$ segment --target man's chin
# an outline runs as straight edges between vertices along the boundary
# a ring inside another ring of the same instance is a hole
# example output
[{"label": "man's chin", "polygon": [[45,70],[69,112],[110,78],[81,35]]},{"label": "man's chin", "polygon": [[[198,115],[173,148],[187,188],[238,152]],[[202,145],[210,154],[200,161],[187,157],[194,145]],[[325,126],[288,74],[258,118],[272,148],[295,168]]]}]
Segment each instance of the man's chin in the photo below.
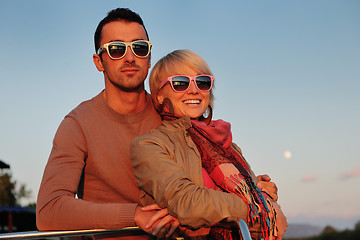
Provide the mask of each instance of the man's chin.
[{"label": "man's chin", "polygon": [[120,90],[124,92],[140,92],[144,91],[145,87],[144,86],[144,81],[141,81],[137,83],[136,82],[134,79],[133,82],[129,81],[130,82],[121,83],[115,82],[110,80],[110,83],[114,86]]},{"label": "man's chin", "polygon": [[142,84],[134,86],[122,86],[116,85],[118,88],[124,92],[140,92],[144,91],[145,87],[144,89],[144,83],[142,83]]}]

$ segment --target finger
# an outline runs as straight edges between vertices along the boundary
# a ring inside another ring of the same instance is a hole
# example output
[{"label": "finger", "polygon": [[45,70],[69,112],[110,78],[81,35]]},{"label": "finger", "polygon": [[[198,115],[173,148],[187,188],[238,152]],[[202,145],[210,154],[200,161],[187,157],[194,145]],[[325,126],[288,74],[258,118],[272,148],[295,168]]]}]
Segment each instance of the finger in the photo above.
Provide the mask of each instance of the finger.
[{"label": "finger", "polygon": [[148,228],[152,227],[155,222],[167,215],[167,212],[161,211],[161,210],[159,211],[152,216],[149,221],[145,226],[147,228]]},{"label": "finger", "polygon": [[265,191],[268,195],[269,194],[270,197],[275,201],[279,200],[278,199],[278,195],[271,192]]},{"label": "finger", "polygon": [[169,231],[167,235],[166,236],[166,237],[170,237],[175,231],[179,226],[180,225],[179,221],[175,218],[174,217],[174,221],[172,221],[170,230]]},{"label": "finger", "polygon": [[145,226],[147,228],[153,227],[151,226],[158,220],[162,218],[168,214],[168,213],[167,209],[162,209],[158,211],[151,217],[149,221]]},{"label": "finger", "polygon": [[148,205],[141,208],[142,211],[147,211],[156,210],[160,210],[161,208],[156,204],[151,204],[153,205]]},{"label": "finger", "polygon": [[270,192],[277,193],[277,187],[275,183],[271,182],[259,181],[257,184],[258,187],[263,190],[266,190]]},{"label": "finger", "polygon": [[267,181],[267,182],[271,181],[271,178],[268,176],[270,175],[265,174],[257,176],[258,180],[261,181]]},{"label": "finger", "polygon": [[[168,215],[164,217],[156,224],[156,225],[153,230],[152,234],[155,236],[160,232],[160,229],[161,231],[163,227],[172,221],[172,216]],[[169,230],[167,229],[166,229],[167,231]]]},{"label": "finger", "polygon": [[259,188],[268,188],[274,191],[277,191],[277,187],[275,183],[273,182],[261,181],[260,180],[257,184]]},{"label": "finger", "polygon": [[274,183],[273,182],[274,191],[277,195],[278,192],[278,188],[276,184]]},{"label": "finger", "polygon": [[267,182],[261,181],[257,183],[257,185],[261,190],[265,192],[272,198],[276,201],[278,198],[277,192],[278,190],[276,184],[272,182]]},{"label": "finger", "polygon": [[156,235],[154,234],[152,235],[156,236],[157,239],[165,239],[166,237],[166,235],[170,228],[170,223],[168,223],[162,227]]}]

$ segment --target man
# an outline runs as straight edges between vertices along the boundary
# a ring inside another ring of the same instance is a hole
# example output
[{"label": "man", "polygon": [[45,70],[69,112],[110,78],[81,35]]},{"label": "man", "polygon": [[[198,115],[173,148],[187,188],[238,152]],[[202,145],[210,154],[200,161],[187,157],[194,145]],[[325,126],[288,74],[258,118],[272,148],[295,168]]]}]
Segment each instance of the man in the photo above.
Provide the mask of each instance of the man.
[{"label": "man", "polygon": [[114,9],[99,23],[94,37],[97,54],[93,55],[94,64],[99,71],[103,72],[105,83],[105,89],[99,94],[93,98],[80,104],[64,118],[58,129],[53,142],[53,147],[44,173],[37,200],[37,225],[40,230],[68,230],[101,228],[116,229],[137,225],[151,234],[152,229],[144,227],[152,215],[157,213],[158,227],[175,220],[170,218],[163,218],[165,210],[143,212],[137,205],[140,194],[133,172],[130,160],[130,144],[134,137],[141,135],[158,126],[161,120],[152,104],[151,97],[145,92],[144,81],[150,68],[151,48],[147,32],[141,18],[135,13],[127,9]]},{"label": "man", "polygon": [[[81,104],[65,117],[58,130],[54,139],[53,147],[44,174],[38,197],[37,208],[37,225],[40,230],[88,229],[101,228],[116,229],[130,226],[134,226],[134,217],[139,195],[139,190],[132,172],[129,147],[133,138],[146,132],[160,125],[160,118],[153,106],[150,98],[144,89],[144,81],[150,67],[150,45],[147,57],[137,57],[129,47],[124,57],[118,60],[112,60],[105,49],[92,57],[98,70],[103,72],[105,81],[105,90],[92,99]],[[147,34],[140,17],[128,9],[115,9],[99,25],[95,34],[95,44],[97,49],[104,44],[115,41],[132,42],[136,40],[148,40]]]}]

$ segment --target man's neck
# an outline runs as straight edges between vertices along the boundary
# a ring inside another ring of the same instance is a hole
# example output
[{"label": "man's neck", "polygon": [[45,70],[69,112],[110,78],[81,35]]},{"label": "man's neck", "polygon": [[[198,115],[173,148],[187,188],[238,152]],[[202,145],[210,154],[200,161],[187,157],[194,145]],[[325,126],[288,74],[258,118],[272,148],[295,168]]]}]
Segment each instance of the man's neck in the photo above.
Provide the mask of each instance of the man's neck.
[{"label": "man's neck", "polygon": [[105,88],[103,95],[106,101],[113,110],[121,114],[125,114],[134,113],[138,112],[144,109],[147,103],[147,100],[144,88],[138,89],[138,91],[130,92],[126,92],[119,89],[109,89]]}]

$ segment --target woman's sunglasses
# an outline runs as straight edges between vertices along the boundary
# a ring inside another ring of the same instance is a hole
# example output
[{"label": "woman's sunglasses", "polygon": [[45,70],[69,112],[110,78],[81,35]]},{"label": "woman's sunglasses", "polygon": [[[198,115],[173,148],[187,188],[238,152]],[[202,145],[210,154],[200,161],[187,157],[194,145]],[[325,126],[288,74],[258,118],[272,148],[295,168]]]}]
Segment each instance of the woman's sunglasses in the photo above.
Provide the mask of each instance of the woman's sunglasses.
[{"label": "woman's sunglasses", "polygon": [[111,42],[105,44],[100,47],[97,52],[97,55],[100,55],[105,48],[108,54],[111,59],[116,60],[123,58],[126,54],[129,45],[135,56],[141,58],[145,58],[149,55],[151,50],[152,44],[150,41],[142,40],[136,40],[138,41],[128,42],[123,42],[119,41]]},{"label": "woman's sunglasses", "polygon": [[174,76],[171,76],[166,79],[162,82],[160,83],[159,87],[160,89],[169,81],[172,88],[175,92],[185,92],[189,88],[191,80],[192,81],[194,81],[196,86],[198,90],[203,92],[210,91],[213,85],[214,77],[215,76],[207,75],[190,76],[182,75],[178,75]]}]

